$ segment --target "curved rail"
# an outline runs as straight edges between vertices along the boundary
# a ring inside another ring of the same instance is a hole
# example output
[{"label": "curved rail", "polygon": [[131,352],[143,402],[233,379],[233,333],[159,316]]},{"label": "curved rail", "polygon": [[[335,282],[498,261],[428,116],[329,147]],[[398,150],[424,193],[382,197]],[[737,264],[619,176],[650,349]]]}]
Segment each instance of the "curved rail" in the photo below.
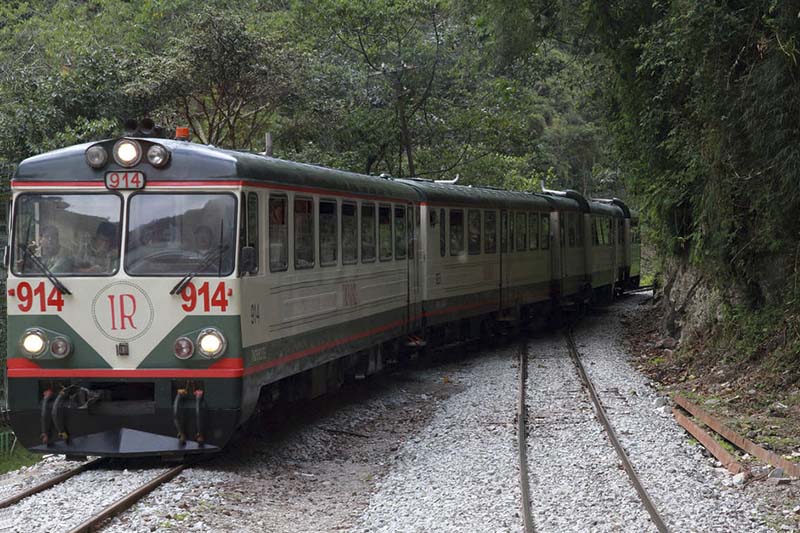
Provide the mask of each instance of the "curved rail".
[{"label": "curved rail", "polygon": [[16,503],[25,498],[48,489],[88,469],[98,466],[106,461],[106,459],[101,458],[88,462],[84,463],[72,469],[62,473],[36,485],[11,496],[0,501],[0,509],[8,507]]},{"label": "curved rail", "polygon": [[522,495],[522,505],[524,529],[525,533],[535,533],[535,528],[532,516],[530,500],[530,491],[527,454],[527,423],[526,390],[527,372],[528,368],[527,347],[523,344],[519,351],[519,391],[517,407],[517,426],[520,478],[521,491]]},{"label": "curved rail", "polygon": [[139,500],[154,490],[161,485],[169,481],[182,472],[186,465],[181,464],[174,467],[150,481],[140,486],[135,490],[119,499],[101,511],[69,531],[71,533],[88,532],[92,531],[98,526],[108,519],[128,509]]},{"label": "curved rail", "polygon": [[609,420],[593,384],[587,375],[580,359],[580,355],[575,344],[571,329],[568,329],[565,334],[571,358],[575,365],[580,378],[594,405],[596,414],[617,453],[630,480],[636,490],[650,517],[660,533],[668,533],[669,530],[650,497],[640,481]]}]

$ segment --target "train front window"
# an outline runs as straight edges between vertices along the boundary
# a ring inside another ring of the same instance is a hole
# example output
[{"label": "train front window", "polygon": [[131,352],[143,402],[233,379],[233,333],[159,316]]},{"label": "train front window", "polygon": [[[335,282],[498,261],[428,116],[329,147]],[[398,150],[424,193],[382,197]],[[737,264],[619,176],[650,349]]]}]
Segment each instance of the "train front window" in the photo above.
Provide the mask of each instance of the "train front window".
[{"label": "train front window", "polygon": [[158,275],[183,276],[192,273],[200,275],[225,276],[233,272],[235,252],[236,220],[236,197],[225,193],[191,194],[162,193],[157,194],[141,193],[130,197],[125,262],[126,273],[139,276]]},{"label": "train front window", "polygon": [[44,276],[45,270],[59,276],[111,276],[118,270],[120,249],[120,225],[122,201],[118,195],[109,193],[97,194],[26,194],[19,195],[15,203],[16,211],[14,234],[15,243],[12,270],[17,276]]}]

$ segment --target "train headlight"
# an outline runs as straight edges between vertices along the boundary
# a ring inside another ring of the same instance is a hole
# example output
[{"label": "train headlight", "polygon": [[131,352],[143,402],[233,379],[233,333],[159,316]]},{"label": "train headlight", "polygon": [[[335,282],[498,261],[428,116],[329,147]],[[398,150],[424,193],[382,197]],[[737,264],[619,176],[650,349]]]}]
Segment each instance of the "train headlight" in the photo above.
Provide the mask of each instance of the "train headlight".
[{"label": "train headlight", "polygon": [[174,354],[178,359],[185,360],[190,358],[194,353],[194,344],[189,338],[185,337],[180,337],[175,341],[174,348]]},{"label": "train headlight", "polygon": [[150,164],[158,168],[165,166],[169,160],[169,153],[167,149],[160,145],[152,145],[147,152],[147,159]]},{"label": "train headlight", "polygon": [[63,336],[59,336],[54,338],[50,344],[50,352],[53,357],[60,359],[67,357],[71,353],[72,349],[72,345],[69,339]]},{"label": "train headlight", "polygon": [[27,329],[21,339],[20,344],[25,356],[31,358],[38,357],[43,354],[47,346],[47,336],[43,331],[36,329]]},{"label": "train headlight", "polygon": [[198,350],[203,357],[210,358],[216,358],[222,355],[226,348],[227,344],[225,339],[221,332],[215,328],[206,328],[200,332],[197,338],[197,342]]},{"label": "train headlight", "polygon": [[138,142],[126,139],[122,139],[115,144],[113,151],[115,161],[120,165],[124,167],[132,167],[139,163],[142,154],[141,147]]},{"label": "train headlight", "polygon": [[108,157],[107,151],[103,146],[95,145],[86,150],[85,156],[88,164],[93,168],[100,169],[107,163]]}]

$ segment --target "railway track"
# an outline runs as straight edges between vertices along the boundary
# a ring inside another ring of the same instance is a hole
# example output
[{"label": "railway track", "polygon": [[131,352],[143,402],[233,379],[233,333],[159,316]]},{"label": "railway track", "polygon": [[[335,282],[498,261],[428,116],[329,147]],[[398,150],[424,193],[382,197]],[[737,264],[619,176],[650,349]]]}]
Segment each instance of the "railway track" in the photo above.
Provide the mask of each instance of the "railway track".
[{"label": "railway track", "polygon": [[[118,498],[112,503],[91,515],[78,525],[66,530],[72,533],[80,533],[94,531],[106,521],[126,510],[155,489],[171,480],[183,471],[187,465],[179,464],[143,483],[138,485],[132,490]],[[30,497],[55,487],[69,479],[91,470],[96,470],[111,464],[111,460],[107,458],[100,458],[83,464],[54,476],[29,488],[0,500],[0,509],[9,508]]]},{"label": "railway track", "polygon": [[526,399],[528,364],[527,346],[523,346],[519,351],[519,392],[517,406],[517,427],[520,481],[522,500],[523,521],[525,533],[534,533],[535,527],[532,516],[527,453],[527,412]]},{"label": "railway track", "polygon": [[655,505],[640,480],[628,456],[620,442],[598,395],[595,387],[585,370],[571,330],[567,328],[565,335],[570,357],[574,364],[581,381],[594,406],[595,414],[603,427],[608,438],[615,450],[631,483],[637,492],[653,523],[660,533],[668,533],[669,530]]}]

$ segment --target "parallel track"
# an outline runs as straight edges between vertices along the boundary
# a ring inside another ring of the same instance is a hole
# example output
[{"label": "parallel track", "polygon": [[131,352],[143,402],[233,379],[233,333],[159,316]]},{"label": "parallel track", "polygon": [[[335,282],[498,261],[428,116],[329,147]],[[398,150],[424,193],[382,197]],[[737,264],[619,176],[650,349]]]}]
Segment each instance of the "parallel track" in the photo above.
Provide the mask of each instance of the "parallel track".
[{"label": "parallel track", "polygon": [[597,417],[603,426],[610,441],[615,449],[632,484],[636,490],[652,521],[660,533],[668,533],[669,530],[639,478],[618,438],[614,429],[600,400],[593,383],[589,378],[582,364],[572,333],[571,329],[567,329],[565,335],[571,358],[582,382],[594,405]]},{"label": "parallel track", "polygon": [[97,526],[99,526],[108,519],[128,509],[139,500],[163,484],[169,481],[182,472],[186,465],[180,464],[139,487],[130,493],[122,497],[98,513],[94,515],[76,527],[70,530],[70,533],[80,533],[94,531]]},{"label": "parallel track", "polygon": [[528,366],[527,347],[523,344],[519,352],[519,393],[517,407],[517,427],[519,462],[521,491],[522,495],[522,505],[524,529],[525,533],[535,533],[535,527],[532,516],[527,454],[527,425],[526,388]]},{"label": "parallel track", "polygon": [[74,468],[55,476],[36,485],[4,499],[0,503],[0,509],[8,507],[30,496],[48,489],[84,471],[101,465],[107,462],[106,460],[101,458],[80,465]]},{"label": "parallel track", "polygon": [[[110,518],[128,509],[138,501],[161,485],[171,480],[184,470],[186,465],[180,464],[138,487],[69,531],[73,533],[93,531],[104,522]],[[51,488],[80,473],[104,465],[110,461],[106,458],[100,458],[80,465],[0,501],[0,509],[9,507],[28,497]]]}]

